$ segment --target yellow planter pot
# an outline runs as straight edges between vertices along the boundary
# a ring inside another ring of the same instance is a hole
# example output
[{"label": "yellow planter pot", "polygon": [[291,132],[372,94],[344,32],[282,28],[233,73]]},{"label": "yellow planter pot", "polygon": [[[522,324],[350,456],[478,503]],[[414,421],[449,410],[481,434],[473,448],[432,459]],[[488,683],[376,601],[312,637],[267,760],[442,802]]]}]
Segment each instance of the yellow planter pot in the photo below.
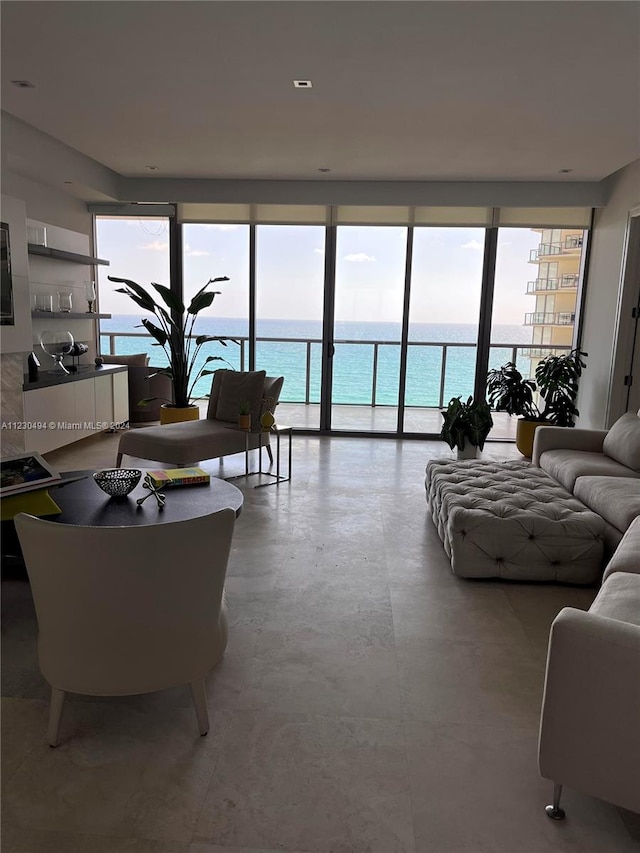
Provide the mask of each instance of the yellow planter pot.
[{"label": "yellow planter pot", "polygon": [[251,430],[251,414],[240,414],[238,417],[238,428],[245,430]]},{"label": "yellow planter pot", "polygon": [[516,445],[521,454],[530,459],[532,455],[535,431],[538,426],[545,425],[545,421],[534,421],[519,419],[517,423],[516,434]]},{"label": "yellow planter pot", "polygon": [[163,404],[160,408],[160,421],[161,425],[183,422],[188,421],[198,420],[200,415],[198,406],[193,405],[183,408],[179,408]]}]

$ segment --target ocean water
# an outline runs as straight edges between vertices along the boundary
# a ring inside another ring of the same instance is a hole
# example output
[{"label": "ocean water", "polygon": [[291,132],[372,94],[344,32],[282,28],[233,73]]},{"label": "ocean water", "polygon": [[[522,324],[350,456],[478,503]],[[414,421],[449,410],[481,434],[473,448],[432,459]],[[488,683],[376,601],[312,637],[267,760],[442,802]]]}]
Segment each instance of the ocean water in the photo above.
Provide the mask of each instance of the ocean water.
[{"label": "ocean water", "polygon": [[[377,405],[397,405],[400,364],[401,323],[337,322],[335,328],[335,353],[333,361],[333,403],[368,405],[372,404],[375,350],[374,341],[378,341],[375,399]],[[445,361],[444,404],[453,396],[472,394],[476,354],[477,326],[470,324],[440,324],[412,323],[410,327],[406,387],[406,406],[439,407],[443,357]],[[286,402],[304,402],[307,398],[307,358],[309,362],[309,402],[320,402],[321,342],[322,322],[273,319],[257,321],[256,368],[266,370],[268,375],[283,375],[285,379],[281,401]],[[101,321],[101,333],[133,332],[142,333],[143,337],[115,337],[113,350],[118,354],[149,353],[152,365],[161,366],[168,364],[162,348],[156,345],[140,325],[140,317],[135,315],[113,315],[112,319]],[[516,325],[498,325],[493,327],[489,367],[497,367],[512,358],[512,347],[531,345],[532,328]],[[196,333],[243,338],[248,334],[247,319],[199,317],[196,323]],[[226,347],[212,343],[203,345],[198,362],[201,366],[207,356],[223,356],[236,370],[242,367],[241,349],[244,351],[244,369],[248,369],[248,345],[245,340],[241,347],[230,342]],[[203,377],[196,386],[196,395],[203,396],[209,392],[212,377]],[[528,361],[518,349],[517,362],[521,370],[528,369]],[[109,353],[109,338],[101,334],[101,352]],[[225,367],[224,363],[212,362],[208,368]]]}]

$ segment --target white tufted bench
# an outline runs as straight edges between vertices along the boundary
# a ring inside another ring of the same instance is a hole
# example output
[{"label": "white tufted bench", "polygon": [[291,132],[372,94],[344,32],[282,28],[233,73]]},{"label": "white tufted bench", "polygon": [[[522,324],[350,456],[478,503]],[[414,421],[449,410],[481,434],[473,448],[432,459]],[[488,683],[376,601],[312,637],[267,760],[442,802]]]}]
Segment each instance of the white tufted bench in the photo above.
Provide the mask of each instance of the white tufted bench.
[{"label": "white tufted bench", "polygon": [[539,468],[531,467],[528,462],[459,461],[429,460],[426,470],[427,501],[454,573],[464,577],[496,577],[519,580],[552,581],[587,584],[599,580],[602,576],[604,521]]}]

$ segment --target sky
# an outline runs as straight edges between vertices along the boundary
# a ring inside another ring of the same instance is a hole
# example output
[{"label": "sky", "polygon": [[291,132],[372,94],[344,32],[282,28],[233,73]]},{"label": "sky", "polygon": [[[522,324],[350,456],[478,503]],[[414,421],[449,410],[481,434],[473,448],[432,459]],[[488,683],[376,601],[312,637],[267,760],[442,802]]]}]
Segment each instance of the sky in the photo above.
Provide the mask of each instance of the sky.
[{"label": "sky", "polygon": [[[484,240],[483,228],[415,228],[410,317],[412,323],[477,323],[480,295]],[[401,322],[405,267],[406,228],[373,226],[343,226],[338,228],[336,280],[336,321]],[[257,318],[317,320],[322,316],[324,261],[324,226],[266,226],[257,227]],[[107,275],[130,278],[147,287],[151,281],[169,285],[168,227],[166,220],[123,218],[98,218],[98,256],[112,261],[110,267],[99,267],[100,311],[115,314],[139,314],[137,307],[126,295],[116,293]],[[184,226],[184,274],[186,298],[215,276],[226,275],[231,280],[216,287],[222,291],[205,315],[236,318],[247,316],[249,229],[248,225],[217,224],[188,224]],[[526,295],[526,283],[536,277],[537,266],[529,263],[529,251],[541,241],[539,232],[512,228],[499,231],[493,324],[522,324],[525,313],[534,310],[534,297]]]}]

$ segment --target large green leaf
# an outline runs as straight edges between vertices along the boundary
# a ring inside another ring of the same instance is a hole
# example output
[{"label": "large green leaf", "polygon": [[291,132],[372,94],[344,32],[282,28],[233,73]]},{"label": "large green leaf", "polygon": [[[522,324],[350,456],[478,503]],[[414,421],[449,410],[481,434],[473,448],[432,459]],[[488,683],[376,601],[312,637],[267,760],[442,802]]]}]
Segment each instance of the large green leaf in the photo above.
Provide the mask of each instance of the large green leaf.
[{"label": "large green leaf", "polygon": [[[127,279],[110,276],[107,277],[112,282],[125,284],[131,290],[121,289],[117,291],[126,293],[139,304],[143,305],[144,309],[154,312],[157,306],[155,301],[148,291],[134,281]],[[134,294],[139,298],[135,299]]]},{"label": "large green leaf", "polygon": [[195,315],[201,310],[210,306],[214,300],[215,296],[221,293],[218,291],[202,292],[202,291],[194,296],[187,310],[189,314]]},{"label": "large green leaf", "polygon": [[168,339],[168,335],[164,330],[157,326],[147,319],[143,317],[142,324],[160,345],[164,346]]},{"label": "large green leaf", "polygon": [[152,285],[162,297],[165,303],[169,308],[170,310],[175,311],[182,315],[185,311],[185,307],[183,303],[174,292],[165,286],[152,282]]}]

